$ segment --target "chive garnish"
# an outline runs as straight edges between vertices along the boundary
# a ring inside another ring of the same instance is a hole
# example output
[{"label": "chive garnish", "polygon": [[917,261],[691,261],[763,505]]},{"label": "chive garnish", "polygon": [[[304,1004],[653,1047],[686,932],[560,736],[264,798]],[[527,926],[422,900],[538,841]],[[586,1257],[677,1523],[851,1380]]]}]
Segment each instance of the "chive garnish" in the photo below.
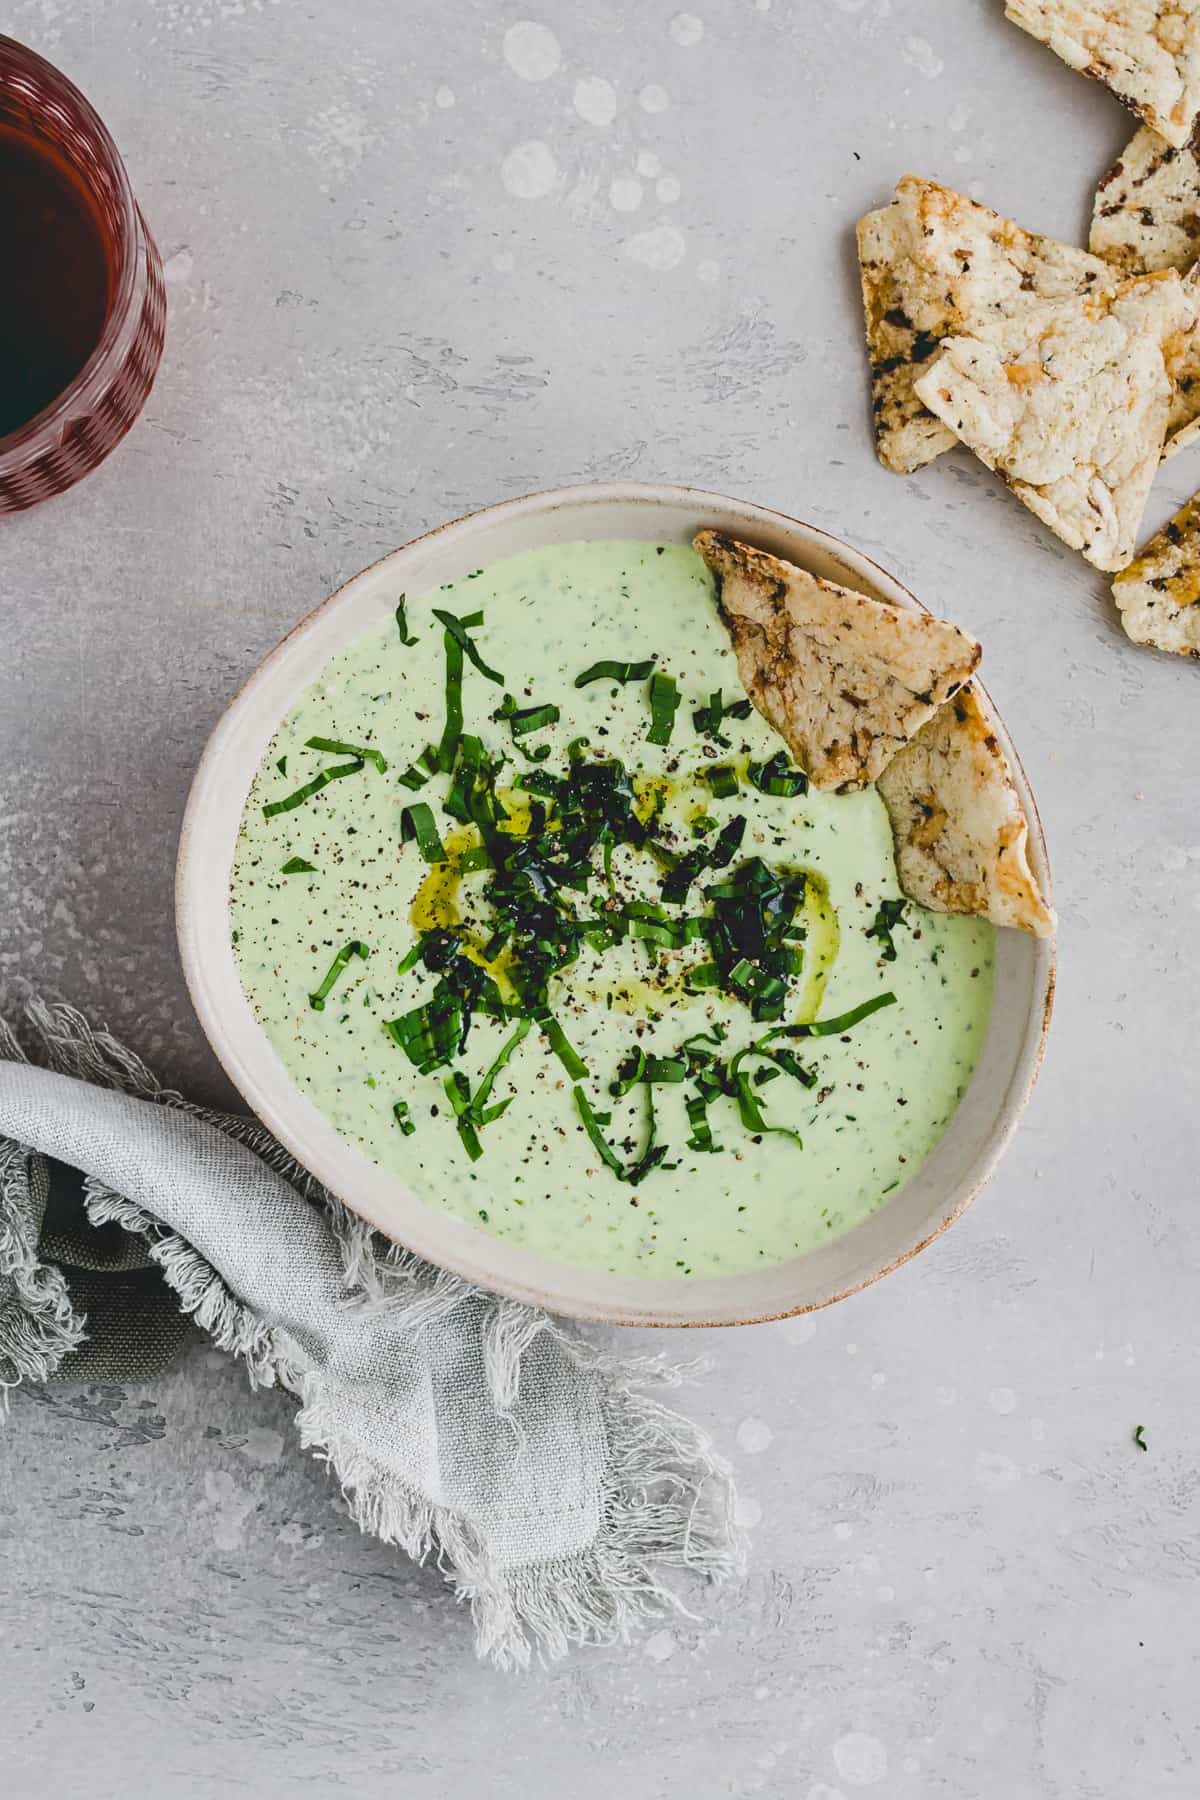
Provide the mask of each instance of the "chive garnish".
[{"label": "chive garnish", "polygon": [[610,1121],[611,1115],[607,1113],[596,1114],[581,1086],[575,1085],[572,1090],[575,1104],[591,1142],[605,1164],[619,1180],[624,1180],[624,1166],[605,1138],[602,1126]]},{"label": "chive garnish", "polygon": [[470,1089],[466,1076],[460,1071],[455,1071],[443,1080],[443,1087],[455,1116],[456,1125],[460,1139],[471,1161],[476,1161],[482,1156],[482,1150],[474,1124],[470,1116]]},{"label": "chive garnish", "polygon": [[407,1102],[403,1100],[398,1100],[393,1104],[392,1111],[395,1122],[405,1136],[412,1135],[417,1128],[411,1117],[410,1108]]},{"label": "chive garnish", "polygon": [[354,761],[329,767],[321,771],[309,781],[284,799],[266,804],[263,808],[264,818],[269,818],[293,810],[318,793],[332,781],[361,772],[366,764],[357,757]]},{"label": "chive garnish", "polygon": [[538,1026],[573,1081],[585,1079],[588,1073],[587,1067],[569,1042],[560,1024],[550,1013],[546,1012],[537,1016]]},{"label": "chive garnish", "polygon": [[738,781],[735,769],[730,764],[716,764],[708,767],[703,771],[704,777],[715,798],[729,798],[738,792]]},{"label": "chive garnish", "polygon": [[471,1160],[476,1162],[482,1154],[478,1133],[506,1111],[513,1099],[511,1095],[493,1106],[488,1101],[494,1082],[532,1026],[532,1020],[527,1017],[520,1021],[490,1066],[473,1097],[466,1076],[459,1070],[444,1080],[443,1086],[453,1110],[460,1138]]},{"label": "chive garnish", "polygon": [[783,1135],[794,1141],[799,1148],[803,1148],[802,1139],[798,1133],[788,1127],[772,1124],[766,1119],[758,1100],[752,1090],[751,1079],[743,1070],[733,1075],[734,1093],[743,1127],[753,1134],[774,1134]]},{"label": "chive garnish", "polygon": [[881,1009],[896,1003],[896,994],[888,991],[834,1018],[788,1027],[789,1035],[804,1037],[823,1037],[843,1034],[870,1015]]},{"label": "chive garnish", "polygon": [[318,988],[308,996],[310,1008],[319,1011],[324,1010],[326,998],[343,970],[354,956],[365,960],[370,954],[368,947],[358,940],[352,940],[339,950]]},{"label": "chive garnish", "polygon": [[276,762],[276,766],[280,773],[286,776],[287,768],[287,755],[285,754],[279,757]]},{"label": "chive garnish", "polygon": [[597,680],[610,680],[620,684],[647,679],[653,672],[655,665],[654,657],[642,661],[624,662],[609,659],[598,661],[590,666],[575,678],[574,686],[579,689]]},{"label": "chive garnish", "polygon": [[425,863],[438,864],[447,861],[446,852],[438,833],[431,808],[425,803],[419,802],[403,808],[400,819],[401,844],[415,840]]},{"label": "chive garnish", "polygon": [[872,924],[865,933],[866,938],[876,938],[881,946],[880,956],[883,961],[896,961],[897,953],[893,935],[895,927],[902,922],[906,904],[905,898],[882,901]]},{"label": "chive garnish", "polygon": [[792,767],[785,753],[781,751],[762,763],[750,763],[747,772],[749,781],[763,793],[778,797],[792,797],[805,794],[808,790],[808,778],[803,772]]},{"label": "chive garnish", "polygon": [[[444,636],[446,665],[445,684],[445,721],[441,739],[434,753],[434,768],[448,772],[452,770],[457,753],[463,722],[462,682],[463,678],[463,648],[460,639],[446,629]],[[430,754],[428,748],[423,759],[428,762]]]},{"label": "chive garnish", "polygon": [[663,1161],[668,1153],[668,1146],[655,1144],[656,1124],[651,1088],[646,1088],[648,1127],[646,1144],[640,1156],[627,1166],[622,1163],[605,1137],[602,1127],[611,1122],[611,1113],[594,1111],[581,1086],[576,1085],[572,1088],[575,1104],[591,1142],[606,1165],[620,1181],[636,1186]]},{"label": "chive garnish", "polygon": [[639,1046],[619,1065],[616,1078],[610,1085],[610,1092],[616,1097],[623,1097],[635,1084],[660,1085],[675,1085],[686,1081],[689,1073],[689,1059],[685,1054],[667,1057],[647,1056]]},{"label": "chive garnish", "polygon": [[687,1099],[685,1106],[692,1134],[687,1141],[688,1148],[707,1154],[721,1153],[723,1147],[717,1144],[713,1136],[707,1113],[708,1102],[703,1093],[699,1091]]},{"label": "chive garnish", "polygon": [[306,740],[306,747],[337,755],[343,755],[356,758],[363,762],[371,761],[381,774],[386,773],[388,765],[381,752],[373,747],[361,747],[337,740],[318,736]]},{"label": "chive garnish", "polygon": [[483,613],[475,613],[461,618],[440,609],[433,608],[434,616],[442,623],[446,630],[458,643],[477,670],[488,679],[504,687],[504,677],[485,662],[467,628],[471,624],[482,624]]},{"label": "chive garnish", "polygon": [[415,635],[409,635],[406,610],[406,595],[402,593],[399,597],[395,610],[395,619],[399,634],[401,644],[409,648],[418,641]]},{"label": "chive garnish", "polygon": [[505,693],[501,707],[491,714],[493,721],[508,723],[514,740],[558,722],[561,715],[559,707],[551,703],[539,704],[520,708],[511,694]]},{"label": "chive garnish", "polygon": [[[474,1106],[481,1111],[486,1108],[493,1085],[532,1026],[533,1020],[526,1016],[519,1021],[486,1072],[475,1095]],[[494,1117],[499,1115],[493,1111],[489,1116]]]},{"label": "chive garnish", "polygon": [[1133,1441],[1138,1448],[1143,1451],[1148,1451],[1148,1446],[1145,1436],[1145,1429],[1144,1425],[1139,1424],[1135,1429],[1133,1436]]},{"label": "chive garnish", "polygon": [[646,733],[647,741],[660,746],[665,746],[670,742],[676,713],[680,703],[680,697],[675,679],[656,670],[650,678],[649,695],[652,715],[651,724]]},{"label": "chive garnish", "polygon": [[721,736],[720,729],[725,717],[743,720],[749,717],[752,709],[751,702],[745,698],[726,704],[719,689],[711,694],[707,704],[693,710],[692,718],[696,732],[709,737],[725,747],[729,741]]},{"label": "chive garnish", "polygon": [[282,865],[280,873],[284,875],[290,875],[299,873],[316,872],[316,866],[301,856],[294,856]]},{"label": "chive garnish", "polygon": [[402,785],[411,791],[417,791],[426,784],[428,777],[415,762],[405,770],[397,775],[397,779]]}]

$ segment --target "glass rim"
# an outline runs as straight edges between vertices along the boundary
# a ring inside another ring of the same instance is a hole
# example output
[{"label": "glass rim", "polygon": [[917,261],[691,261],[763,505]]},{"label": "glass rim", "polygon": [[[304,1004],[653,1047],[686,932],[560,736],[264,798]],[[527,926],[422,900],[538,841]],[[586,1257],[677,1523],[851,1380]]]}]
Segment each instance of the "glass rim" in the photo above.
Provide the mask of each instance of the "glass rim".
[{"label": "glass rim", "polygon": [[65,102],[89,136],[114,183],[120,215],[119,262],[106,317],[99,338],[80,369],[48,405],[14,431],[0,437],[0,470],[10,456],[27,453],[32,444],[95,400],[106,386],[111,368],[119,366],[140,323],[138,310],[140,217],[125,166],[111,134],[88,99],[70,79],[38,53],[6,35],[0,33],[0,65],[6,74],[22,66],[58,99]]}]

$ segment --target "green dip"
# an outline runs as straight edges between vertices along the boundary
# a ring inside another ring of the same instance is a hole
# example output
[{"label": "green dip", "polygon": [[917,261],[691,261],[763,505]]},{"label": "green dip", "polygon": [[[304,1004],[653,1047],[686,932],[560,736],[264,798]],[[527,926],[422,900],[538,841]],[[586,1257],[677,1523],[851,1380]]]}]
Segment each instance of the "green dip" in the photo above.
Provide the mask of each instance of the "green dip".
[{"label": "green dip", "polygon": [[[405,604],[409,645],[391,620],[335,656],[277,731],[249,794],[231,877],[231,922],[242,981],[253,1010],[292,1078],[345,1137],[434,1206],[561,1263],[660,1277],[721,1275],[803,1254],[861,1222],[910,1179],[939,1140],[968,1084],[986,1032],[993,987],[993,927],[900,903],[888,819],[878,794],[768,793],[753,784],[751,767],[791,768],[774,731],[759,715],[703,717],[715,689],[728,706],[745,698],[706,567],[690,548],[604,541],[532,551]],[[467,635],[502,687],[463,658],[463,729],[504,765],[491,782],[515,838],[548,807],[550,824],[529,841],[557,851],[554,802],[517,785],[522,776],[561,787],[589,763],[618,761],[630,778],[636,813],[659,852],[618,841],[607,887],[598,846],[582,888],[559,891],[578,919],[620,918],[620,941],[585,938],[545,989],[550,1014],[570,1047],[560,1056],[536,1019],[520,1024],[522,972],[495,941],[490,866],[458,868],[482,833],[445,813],[452,777],[418,762],[444,735],[449,650],[434,606],[462,620],[484,613]],[[779,983],[727,956],[720,974],[705,923],[753,858],[786,888],[784,956],[804,964]],[[435,975],[421,962],[397,972],[418,943],[450,945],[512,1016],[472,1012],[465,1048],[424,1073],[411,1057],[415,1013],[435,993]],[[663,904],[664,873],[682,854],[715,846],[739,818],[745,835],[725,865],[703,868],[679,904]],[[837,1017],[889,992],[896,1001],[832,1036],[785,1036],[778,1028]],[[590,664],[655,662],[657,716],[646,677],[573,684]],[[455,1121],[508,1041],[514,1045],[486,1095],[485,1122]],[[687,1077],[610,1093],[618,1074],[636,1075],[639,1049],[659,1072]],[[681,697],[666,744],[647,741],[654,717],[669,713],[671,676]],[[264,814],[332,768],[346,770],[286,810]],[[551,723],[493,717],[550,703],[561,711]],[[654,907],[667,926],[629,925],[631,901]],[[733,770],[735,792],[714,792],[704,773],[716,764]],[[781,1061],[736,1054],[762,1041]],[[649,1104],[656,1127],[647,1160]],[[342,749],[305,747],[316,736]]]}]

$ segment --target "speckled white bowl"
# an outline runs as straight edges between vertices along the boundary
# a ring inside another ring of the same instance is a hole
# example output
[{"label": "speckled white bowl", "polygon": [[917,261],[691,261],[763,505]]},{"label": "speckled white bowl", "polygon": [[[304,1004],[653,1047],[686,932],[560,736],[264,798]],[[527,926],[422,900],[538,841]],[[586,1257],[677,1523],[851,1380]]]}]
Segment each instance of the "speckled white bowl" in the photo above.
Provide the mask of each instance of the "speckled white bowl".
[{"label": "speckled white bowl", "polygon": [[[241,816],[253,777],[279,721],[338,649],[391,613],[398,592],[420,594],[483,566],[541,545],[597,538],[687,543],[701,526],[715,527],[844,584],[905,608],[920,605],[897,581],[868,559],[820,530],[759,506],[684,487],[618,484],[561,489],[499,504],[429,532],[354,577],[297,627],[261,664],[218,723],[199,765],[183,821],[177,871],[177,927],[184,972],[200,1022],[232,1082],[281,1142],[352,1209],[422,1256],[475,1282],[561,1314],[627,1324],[673,1326],[748,1323],[815,1308],[854,1292],[909,1259],[956,1219],[985,1184],[1019,1121],[1038,1073],[1052,1004],[1055,975],[1055,944],[1014,931],[999,931],[994,1005],[986,1042],[970,1088],[940,1143],[910,1183],[888,1205],[844,1236],[804,1257],[738,1275],[677,1281],[620,1276],[559,1264],[502,1241],[426,1203],[348,1143],[293,1084],[251,1011],[241,986],[230,941],[229,876]],[[1049,874],[1040,820],[1016,752],[994,711],[991,715],[1030,822],[1032,864],[1048,892]]]}]

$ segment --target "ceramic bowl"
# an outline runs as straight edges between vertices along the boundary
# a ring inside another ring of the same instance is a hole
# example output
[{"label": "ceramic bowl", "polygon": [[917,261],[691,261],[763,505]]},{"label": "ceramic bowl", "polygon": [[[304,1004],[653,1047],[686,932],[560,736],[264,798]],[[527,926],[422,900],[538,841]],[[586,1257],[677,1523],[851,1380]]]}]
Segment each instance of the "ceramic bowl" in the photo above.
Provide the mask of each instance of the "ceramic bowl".
[{"label": "ceramic bowl", "polygon": [[[869,1284],[916,1254],[958,1217],[987,1181],[1021,1117],[1040,1067],[1055,979],[1055,944],[1012,930],[998,930],[995,996],[986,1042],[968,1091],[941,1141],[911,1181],[886,1206],[842,1237],[805,1256],[741,1274],[675,1281],[612,1274],[560,1264],[507,1243],[431,1206],[343,1139],[291,1080],[251,1011],[242,989],[230,941],[229,877],[241,815],[254,774],[280,721],[334,653],[391,613],[398,592],[420,594],[486,565],[539,546],[598,538],[687,543],[702,525],[717,528],[829,578],[904,608],[920,604],[886,571],[825,532],[759,506],[684,487],[621,484],[565,488],[497,504],[422,536],[355,576],[301,623],[262,663],[221,718],[199,764],[184,817],[177,867],[177,927],[184,971],[201,1025],[233,1084],[281,1142],[356,1213],[423,1257],[481,1285],[567,1316],[639,1325],[688,1326],[748,1323],[819,1307]],[[1011,741],[992,708],[990,712],[1030,823],[1030,858],[1044,889],[1050,890],[1046,850],[1034,800]]]}]

